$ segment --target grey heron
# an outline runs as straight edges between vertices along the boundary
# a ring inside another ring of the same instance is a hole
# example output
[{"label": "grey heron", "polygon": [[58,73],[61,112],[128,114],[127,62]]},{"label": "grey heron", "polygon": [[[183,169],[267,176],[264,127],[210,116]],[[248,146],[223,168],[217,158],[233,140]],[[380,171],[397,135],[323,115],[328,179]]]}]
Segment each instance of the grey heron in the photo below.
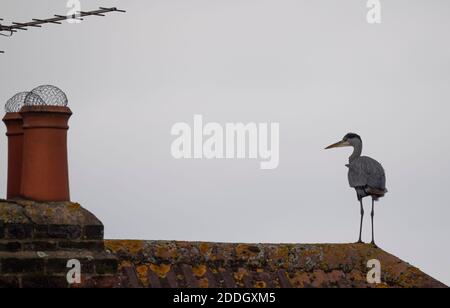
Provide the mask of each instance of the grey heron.
[{"label": "grey heron", "polygon": [[370,196],[372,199],[372,210],[371,214],[372,230],[372,244],[375,245],[374,234],[374,203],[377,201],[387,193],[385,172],[381,164],[372,158],[365,156],[361,156],[363,144],[360,136],[353,133],[346,134],[342,140],[325,148],[328,149],[342,147],[353,147],[353,152],[349,159],[349,164],[345,165],[348,167],[348,177],[349,185],[356,190],[357,198],[360,203],[361,213],[361,217],[358,243],[363,243],[361,239],[364,213],[363,198]]}]

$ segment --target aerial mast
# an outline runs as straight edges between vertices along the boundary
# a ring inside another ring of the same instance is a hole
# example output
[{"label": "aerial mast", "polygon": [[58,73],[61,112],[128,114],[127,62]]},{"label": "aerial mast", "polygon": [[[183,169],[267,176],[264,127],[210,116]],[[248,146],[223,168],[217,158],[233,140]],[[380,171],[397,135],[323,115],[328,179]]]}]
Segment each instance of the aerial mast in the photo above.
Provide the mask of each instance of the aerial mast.
[{"label": "aerial mast", "polygon": [[[89,11],[79,11],[72,15],[55,15],[53,17],[46,19],[39,19],[35,18],[30,22],[13,22],[8,25],[3,25],[1,22],[5,19],[0,18],[0,35],[10,37],[20,31],[26,31],[30,28],[40,28],[44,25],[49,24],[62,24],[62,21],[67,20],[84,20],[84,17],[91,16],[95,16],[104,17],[106,13],[117,12],[125,13],[126,11],[113,7],[109,8],[101,7],[97,10]],[[5,52],[0,50],[0,54]]]}]

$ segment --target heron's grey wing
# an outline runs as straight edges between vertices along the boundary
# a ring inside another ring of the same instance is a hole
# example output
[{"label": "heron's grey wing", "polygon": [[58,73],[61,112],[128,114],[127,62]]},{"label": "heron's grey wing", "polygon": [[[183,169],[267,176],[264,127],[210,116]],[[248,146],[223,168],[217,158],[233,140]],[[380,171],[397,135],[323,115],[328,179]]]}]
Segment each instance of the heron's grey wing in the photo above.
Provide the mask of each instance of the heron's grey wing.
[{"label": "heron's grey wing", "polygon": [[373,159],[368,157],[363,156],[358,158],[353,161],[348,165],[349,169],[348,176],[349,183],[351,187],[364,187],[366,186],[384,191],[386,182],[385,173],[383,168],[380,163]]}]

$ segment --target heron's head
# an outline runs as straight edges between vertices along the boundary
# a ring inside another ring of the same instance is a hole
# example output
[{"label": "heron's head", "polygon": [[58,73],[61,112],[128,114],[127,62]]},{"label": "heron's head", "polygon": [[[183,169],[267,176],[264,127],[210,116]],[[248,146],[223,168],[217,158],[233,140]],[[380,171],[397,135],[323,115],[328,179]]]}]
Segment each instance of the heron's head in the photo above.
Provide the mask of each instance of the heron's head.
[{"label": "heron's head", "polygon": [[336,148],[341,147],[354,147],[357,145],[361,145],[362,143],[361,137],[358,135],[354,133],[347,133],[342,140],[331,145],[325,148],[326,149]]}]

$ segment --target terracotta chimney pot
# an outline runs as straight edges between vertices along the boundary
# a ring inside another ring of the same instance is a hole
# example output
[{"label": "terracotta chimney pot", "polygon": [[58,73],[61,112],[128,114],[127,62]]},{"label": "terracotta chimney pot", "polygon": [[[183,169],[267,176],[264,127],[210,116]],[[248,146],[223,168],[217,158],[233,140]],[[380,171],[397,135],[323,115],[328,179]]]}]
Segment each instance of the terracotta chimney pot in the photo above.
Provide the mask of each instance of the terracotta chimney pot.
[{"label": "terracotta chimney pot", "polygon": [[18,112],[7,112],[3,119],[7,129],[6,135],[8,138],[8,149],[7,194],[7,199],[14,199],[20,197],[21,180],[22,164],[22,155],[23,133],[22,125],[23,123],[22,118]]},{"label": "terracotta chimney pot", "polygon": [[20,195],[24,198],[37,201],[45,202],[70,201],[67,148],[67,141],[68,121],[72,114],[71,110],[67,107],[63,106],[34,105],[30,106],[25,105],[19,112],[23,120],[23,158]]}]

